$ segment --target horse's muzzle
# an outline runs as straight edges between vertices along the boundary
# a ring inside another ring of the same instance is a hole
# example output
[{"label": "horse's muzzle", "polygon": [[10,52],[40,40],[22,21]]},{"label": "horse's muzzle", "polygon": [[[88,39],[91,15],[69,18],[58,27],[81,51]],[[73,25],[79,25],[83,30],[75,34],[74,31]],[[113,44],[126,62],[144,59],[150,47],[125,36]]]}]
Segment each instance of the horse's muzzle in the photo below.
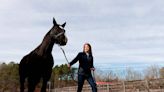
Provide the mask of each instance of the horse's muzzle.
[{"label": "horse's muzzle", "polygon": [[65,38],[60,44],[61,46],[65,46],[66,45],[68,41],[67,37],[65,37]]}]

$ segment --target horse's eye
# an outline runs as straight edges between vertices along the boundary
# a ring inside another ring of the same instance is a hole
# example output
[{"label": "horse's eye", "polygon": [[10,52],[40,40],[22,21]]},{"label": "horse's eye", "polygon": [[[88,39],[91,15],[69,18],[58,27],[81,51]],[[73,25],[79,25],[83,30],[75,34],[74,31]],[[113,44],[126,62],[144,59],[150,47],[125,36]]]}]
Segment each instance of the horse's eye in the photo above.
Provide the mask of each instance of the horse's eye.
[{"label": "horse's eye", "polygon": [[63,30],[65,34],[65,30],[63,28]]}]

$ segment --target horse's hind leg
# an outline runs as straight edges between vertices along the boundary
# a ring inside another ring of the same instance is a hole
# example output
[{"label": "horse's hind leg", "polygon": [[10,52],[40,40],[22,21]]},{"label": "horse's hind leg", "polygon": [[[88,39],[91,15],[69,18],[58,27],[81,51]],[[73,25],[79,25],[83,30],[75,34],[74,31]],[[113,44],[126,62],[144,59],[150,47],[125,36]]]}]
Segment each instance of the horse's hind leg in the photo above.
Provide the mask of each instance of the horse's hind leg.
[{"label": "horse's hind leg", "polygon": [[24,88],[25,78],[27,77],[25,73],[27,72],[20,66],[19,67],[19,72],[20,80],[19,78],[20,84],[20,92],[24,92]]},{"label": "horse's hind leg", "polygon": [[25,77],[24,76],[20,76],[20,92],[24,92],[24,87]]},{"label": "horse's hind leg", "polygon": [[46,92],[47,83],[48,81],[43,79],[43,84],[42,85],[41,92]]}]

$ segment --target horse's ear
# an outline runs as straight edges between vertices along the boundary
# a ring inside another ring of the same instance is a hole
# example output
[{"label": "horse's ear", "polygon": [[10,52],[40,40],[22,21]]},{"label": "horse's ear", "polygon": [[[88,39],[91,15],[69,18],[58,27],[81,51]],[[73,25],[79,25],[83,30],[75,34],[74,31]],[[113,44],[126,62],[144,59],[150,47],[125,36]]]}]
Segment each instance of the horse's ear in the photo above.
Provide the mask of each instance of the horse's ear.
[{"label": "horse's ear", "polygon": [[57,25],[57,23],[54,17],[53,20],[53,24],[56,25]]},{"label": "horse's ear", "polygon": [[64,28],[66,24],[66,22],[60,26],[62,26]]}]

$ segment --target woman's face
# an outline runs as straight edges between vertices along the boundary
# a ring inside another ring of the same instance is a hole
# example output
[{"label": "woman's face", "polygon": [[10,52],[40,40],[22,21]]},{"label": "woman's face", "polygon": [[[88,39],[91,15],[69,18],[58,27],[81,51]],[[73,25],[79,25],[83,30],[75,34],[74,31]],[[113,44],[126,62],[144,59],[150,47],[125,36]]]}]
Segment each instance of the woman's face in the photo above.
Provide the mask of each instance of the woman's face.
[{"label": "woman's face", "polygon": [[84,52],[88,53],[90,48],[89,47],[86,43],[84,46]]}]

